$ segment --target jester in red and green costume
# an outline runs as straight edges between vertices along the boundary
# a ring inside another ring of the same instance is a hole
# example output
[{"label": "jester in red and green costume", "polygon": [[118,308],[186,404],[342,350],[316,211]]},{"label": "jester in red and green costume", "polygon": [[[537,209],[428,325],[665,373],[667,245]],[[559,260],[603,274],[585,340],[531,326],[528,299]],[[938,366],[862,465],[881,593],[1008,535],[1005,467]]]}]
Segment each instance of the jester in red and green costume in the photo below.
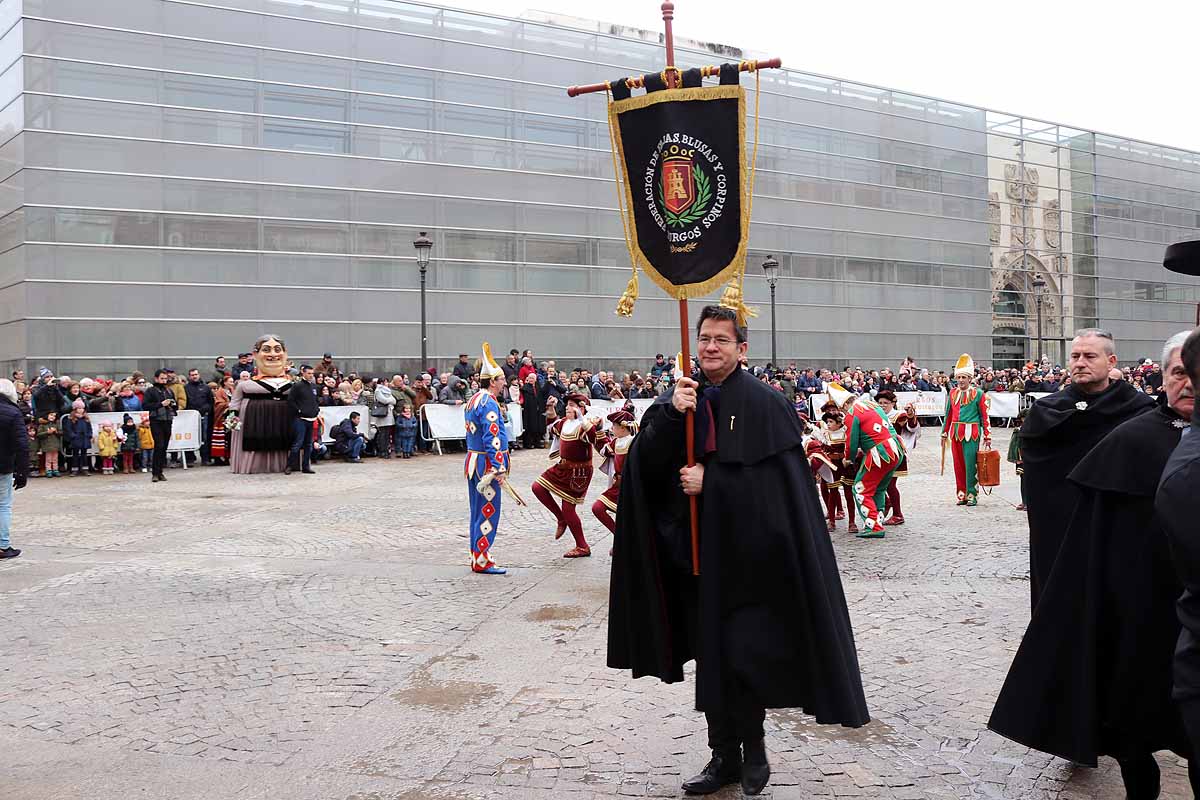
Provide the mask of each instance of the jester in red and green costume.
[{"label": "jester in red and green costume", "polygon": [[862,530],[855,535],[860,538],[883,538],[885,534],[881,516],[893,474],[902,461],[904,453],[903,444],[883,409],[867,395],[856,397],[838,384],[830,384],[829,394],[844,411],[847,431],[844,459],[852,463],[861,451],[861,463],[852,486],[854,500],[863,521]]},{"label": "jester in red and green costume", "polygon": [[957,504],[972,507],[977,505],[978,489],[977,458],[980,441],[988,448],[992,446],[986,394],[978,387],[972,386],[975,370],[973,361],[969,355],[963,354],[958,360],[953,374],[958,385],[949,392],[941,438],[951,447],[956,483]]}]

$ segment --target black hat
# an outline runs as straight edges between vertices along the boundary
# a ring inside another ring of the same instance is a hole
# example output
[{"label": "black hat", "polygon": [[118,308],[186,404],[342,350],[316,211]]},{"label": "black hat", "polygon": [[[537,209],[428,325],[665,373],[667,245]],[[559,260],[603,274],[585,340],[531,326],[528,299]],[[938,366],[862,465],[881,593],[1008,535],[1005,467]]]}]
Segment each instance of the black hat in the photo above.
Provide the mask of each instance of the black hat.
[{"label": "black hat", "polygon": [[323,354],[324,359],[325,358],[333,358],[332,353],[327,352]]},{"label": "black hat", "polygon": [[1167,270],[1177,273],[1191,275],[1200,275],[1200,240],[1195,240],[1170,244],[1166,249],[1163,264]]}]

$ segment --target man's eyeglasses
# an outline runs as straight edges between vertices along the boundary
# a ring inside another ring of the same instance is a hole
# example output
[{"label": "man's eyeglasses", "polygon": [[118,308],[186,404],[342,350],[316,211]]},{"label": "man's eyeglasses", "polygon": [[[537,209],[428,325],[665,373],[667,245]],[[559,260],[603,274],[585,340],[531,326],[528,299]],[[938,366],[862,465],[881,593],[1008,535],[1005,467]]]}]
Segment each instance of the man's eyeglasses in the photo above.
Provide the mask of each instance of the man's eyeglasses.
[{"label": "man's eyeglasses", "polygon": [[699,344],[703,347],[711,344],[715,344],[719,347],[724,348],[732,346],[737,344],[737,340],[724,337],[699,336],[698,339]]}]

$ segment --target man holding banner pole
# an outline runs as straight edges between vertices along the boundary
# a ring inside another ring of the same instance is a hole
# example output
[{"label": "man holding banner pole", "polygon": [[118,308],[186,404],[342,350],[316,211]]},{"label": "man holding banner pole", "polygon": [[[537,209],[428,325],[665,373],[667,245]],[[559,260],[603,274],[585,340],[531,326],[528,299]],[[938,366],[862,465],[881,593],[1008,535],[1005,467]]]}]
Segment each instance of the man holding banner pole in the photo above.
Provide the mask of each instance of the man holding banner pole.
[{"label": "man holding banner pole", "polygon": [[[696,339],[702,373],[684,378],[646,410],[623,467],[613,555],[607,665],[670,682],[682,681],[685,661],[697,661],[695,704],[705,714],[712,758],[702,772],[682,785],[687,792],[706,794],[740,781],[745,794],[759,794],[769,778],[763,726],[766,708],[800,708],[821,723],[859,727],[868,721],[852,628],[835,557],[806,455],[800,421],[785,397],[737,366],[748,345],[733,310],[709,305],[701,312]],[[688,498],[700,500],[701,570],[697,578],[691,574]],[[683,419],[690,410],[697,418],[697,465],[686,466]]]}]

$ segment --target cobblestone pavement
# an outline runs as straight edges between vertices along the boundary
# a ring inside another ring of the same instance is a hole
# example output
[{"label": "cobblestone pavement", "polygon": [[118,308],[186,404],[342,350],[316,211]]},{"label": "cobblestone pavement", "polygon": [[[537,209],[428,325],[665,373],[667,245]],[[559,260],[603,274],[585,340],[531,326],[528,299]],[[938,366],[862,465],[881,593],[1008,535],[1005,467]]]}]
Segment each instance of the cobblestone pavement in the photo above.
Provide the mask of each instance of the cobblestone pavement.
[{"label": "cobblestone pavement", "polygon": [[[691,707],[692,686],[633,679],[604,667],[609,536],[588,514],[584,522],[596,556],[565,561],[545,510],[506,503],[495,553],[510,572],[500,579],[468,573],[462,458],[451,455],[404,461],[318,465],[319,476],[232,476],[223,469],[171,470],[168,483],[151,486],[147,475],[33,481],[16,499],[14,544],[26,554],[0,566],[6,637],[0,652],[0,797],[10,800],[85,798],[388,800],[506,798],[670,797],[706,760],[703,719]],[[875,542],[834,533],[874,722],[859,731],[815,725],[801,715],[779,710],[768,715],[768,746],[774,771],[769,795],[778,798],[1121,798],[1119,774],[1111,760],[1089,771],[1023,748],[986,731],[984,725],[1027,619],[1027,534],[1013,475],[975,510],[954,507],[951,476],[938,478],[937,438],[928,433],[902,486],[907,524]],[[1167,799],[1188,797],[1185,773],[1174,756],[1162,753]],[[526,487],[545,461],[543,452],[514,454],[519,486]]]}]

